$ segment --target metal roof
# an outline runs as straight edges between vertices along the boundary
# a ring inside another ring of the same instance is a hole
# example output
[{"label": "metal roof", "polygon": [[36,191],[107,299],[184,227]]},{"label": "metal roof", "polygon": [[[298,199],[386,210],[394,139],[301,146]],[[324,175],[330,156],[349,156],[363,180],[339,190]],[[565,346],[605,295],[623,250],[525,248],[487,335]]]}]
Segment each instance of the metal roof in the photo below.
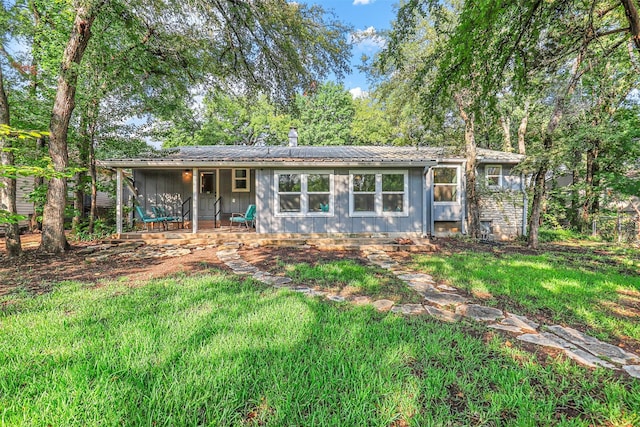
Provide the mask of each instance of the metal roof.
[{"label": "metal roof", "polygon": [[[138,168],[149,167],[238,167],[283,166],[287,167],[298,166],[313,167],[330,166],[334,167],[343,166],[373,166],[377,167],[392,166],[431,166],[437,163],[450,161],[457,162],[464,160],[464,152],[450,147],[406,147],[384,146],[228,146],[216,145],[218,146],[188,146],[162,150],[136,158],[111,159],[99,162],[106,167],[134,167]],[[517,163],[525,157],[517,154],[483,149],[478,149],[478,160],[483,163]]]}]

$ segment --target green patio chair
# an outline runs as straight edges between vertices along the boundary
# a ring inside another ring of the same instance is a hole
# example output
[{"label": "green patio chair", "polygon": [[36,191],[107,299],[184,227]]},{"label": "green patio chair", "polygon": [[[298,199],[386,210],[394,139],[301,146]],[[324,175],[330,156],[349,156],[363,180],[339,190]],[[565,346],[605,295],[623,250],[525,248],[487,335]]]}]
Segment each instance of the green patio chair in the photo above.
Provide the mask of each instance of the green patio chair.
[{"label": "green patio chair", "polygon": [[164,218],[167,223],[177,223],[181,229],[183,225],[183,220],[180,216],[176,216],[172,215],[168,212],[167,208],[163,206],[155,206],[151,208],[151,209],[155,217],[160,218]]},{"label": "green patio chair", "polygon": [[247,207],[245,214],[239,213],[232,213],[230,220],[230,230],[235,222],[240,226],[244,223],[248,229],[250,224],[255,227],[256,206],[252,204]]},{"label": "green patio chair", "polygon": [[144,224],[146,225],[147,231],[150,231],[150,227],[149,229],[150,224],[158,223],[162,224],[163,228],[167,228],[165,227],[167,223],[166,218],[157,216],[153,217],[147,215],[140,206],[135,206],[137,212]]}]

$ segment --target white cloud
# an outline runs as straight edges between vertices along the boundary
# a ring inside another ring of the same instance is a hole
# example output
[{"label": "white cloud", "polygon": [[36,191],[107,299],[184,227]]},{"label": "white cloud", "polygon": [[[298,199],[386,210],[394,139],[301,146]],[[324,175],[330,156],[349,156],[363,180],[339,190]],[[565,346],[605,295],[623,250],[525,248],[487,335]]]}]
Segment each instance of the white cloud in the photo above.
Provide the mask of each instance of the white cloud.
[{"label": "white cloud", "polygon": [[376,0],[354,0],[353,5],[367,5],[372,3]]},{"label": "white cloud", "polygon": [[375,27],[371,26],[363,30],[355,30],[350,36],[350,42],[357,45],[362,48],[377,49],[383,48],[386,43],[385,39],[381,36],[377,34]]},{"label": "white cloud", "polygon": [[364,98],[368,96],[368,92],[364,91],[361,87],[356,87],[349,90],[350,94],[351,94],[353,99]]}]

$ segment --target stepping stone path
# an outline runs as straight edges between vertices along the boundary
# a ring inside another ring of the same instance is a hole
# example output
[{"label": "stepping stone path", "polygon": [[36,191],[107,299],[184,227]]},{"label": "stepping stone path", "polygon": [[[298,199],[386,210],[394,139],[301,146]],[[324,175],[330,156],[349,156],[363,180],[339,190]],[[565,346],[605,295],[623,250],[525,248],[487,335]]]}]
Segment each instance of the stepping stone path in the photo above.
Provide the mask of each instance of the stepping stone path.
[{"label": "stepping stone path", "polygon": [[250,275],[258,281],[280,288],[285,287],[310,297],[320,296],[336,302],[348,302],[359,305],[370,304],[378,311],[395,313],[405,315],[428,315],[442,321],[456,322],[463,318],[484,323],[487,327],[516,334],[518,340],[542,346],[559,349],[576,362],[591,367],[600,367],[623,371],[635,378],[640,378],[640,356],[581,333],[577,330],[556,325],[550,326],[541,326],[528,318],[494,308],[475,304],[469,304],[469,298],[456,288],[446,285],[438,285],[430,274],[407,271],[382,250],[366,250],[362,252],[372,264],[390,271],[425,299],[422,304],[406,304],[396,305],[393,301],[384,299],[373,301],[367,297],[360,296],[348,298],[303,286],[292,286],[291,279],[262,271],[243,259],[238,253],[239,243],[228,243],[218,248],[217,257],[238,275]]},{"label": "stepping stone path", "polygon": [[503,311],[499,309],[475,304],[468,304],[468,299],[456,288],[446,285],[438,285],[431,275],[408,271],[404,269],[383,251],[364,252],[370,262],[382,268],[388,269],[409,286],[424,297],[423,304],[406,304],[391,307],[391,312],[407,315],[426,314],[445,322],[455,322],[463,318],[485,323],[488,327],[516,334],[519,340],[543,346],[560,349],[569,357],[577,362],[590,367],[601,367],[617,370],[621,369],[633,377],[640,378],[640,357],[611,344],[605,343],[581,333],[577,330],[556,325],[541,328],[539,324],[525,317]]}]

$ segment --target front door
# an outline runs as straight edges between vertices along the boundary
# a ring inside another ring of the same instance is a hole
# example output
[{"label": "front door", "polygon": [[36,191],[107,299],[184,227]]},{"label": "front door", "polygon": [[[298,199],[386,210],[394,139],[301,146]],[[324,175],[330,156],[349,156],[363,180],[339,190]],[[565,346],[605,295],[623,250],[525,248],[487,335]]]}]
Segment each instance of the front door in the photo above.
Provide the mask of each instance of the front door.
[{"label": "front door", "polygon": [[198,206],[199,212],[199,217],[204,220],[215,220],[215,202],[217,198],[216,189],[216,171],[208,171],[206,172],[201,172],[200,181],[200,194]]}]

